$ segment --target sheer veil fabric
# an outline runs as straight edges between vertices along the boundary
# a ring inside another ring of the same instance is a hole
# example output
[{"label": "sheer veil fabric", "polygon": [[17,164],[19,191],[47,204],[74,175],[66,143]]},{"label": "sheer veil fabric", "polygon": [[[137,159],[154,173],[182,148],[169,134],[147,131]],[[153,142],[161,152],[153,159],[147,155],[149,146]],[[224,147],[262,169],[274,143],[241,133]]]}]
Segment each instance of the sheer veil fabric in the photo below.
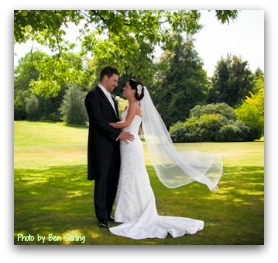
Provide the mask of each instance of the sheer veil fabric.
[{"label": "sheer veil fabric", "polygon": [[140,102],[142,113],[142,125],[143,131],[151,161],[152,164],[160,181],[168,188],[175,188],[189,183],[195,181],[206,185],[211,190],[216,190],[218,189],[217,185],[222,175],[223,165],[222,159],[218,156],[205,152],[190,150],[181,152],[177,151],[172,141],[167,129],[150,96],[149,92],[145,86],[144,89],[144,97]]}]

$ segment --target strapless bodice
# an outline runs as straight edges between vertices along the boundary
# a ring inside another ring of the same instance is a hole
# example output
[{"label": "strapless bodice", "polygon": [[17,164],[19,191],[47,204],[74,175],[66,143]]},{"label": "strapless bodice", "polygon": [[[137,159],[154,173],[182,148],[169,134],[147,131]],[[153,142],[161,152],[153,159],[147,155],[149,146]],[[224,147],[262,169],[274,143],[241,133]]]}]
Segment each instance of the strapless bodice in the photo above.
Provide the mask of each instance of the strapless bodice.
[{"label": "strapless bodice", "polygon": [[[135,135],[138,134],[138,133],[142,119],[142,117],[138,115],[135,115],[134,119],[132,121],[129,126],[123,129],[123,130],[131,133]],[[124,120],[126,117],[127,113],[126,111],[122,114],[121,119],[122,120]]]}]

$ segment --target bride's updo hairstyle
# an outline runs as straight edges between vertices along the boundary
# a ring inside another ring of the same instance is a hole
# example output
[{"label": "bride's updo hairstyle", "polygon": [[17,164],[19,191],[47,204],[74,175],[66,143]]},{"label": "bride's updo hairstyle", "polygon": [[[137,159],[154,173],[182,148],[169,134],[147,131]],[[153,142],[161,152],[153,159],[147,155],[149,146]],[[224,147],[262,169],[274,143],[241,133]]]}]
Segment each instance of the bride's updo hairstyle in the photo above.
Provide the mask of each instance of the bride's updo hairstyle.
[{"label": "bride's updo hairstyle", "polygon": [[136,79],[129,79],[129,83],[132,89],[136,90],[135,96],[138,101],[142,100],[144,96],[144,86],[142,82],[140,80]]}]

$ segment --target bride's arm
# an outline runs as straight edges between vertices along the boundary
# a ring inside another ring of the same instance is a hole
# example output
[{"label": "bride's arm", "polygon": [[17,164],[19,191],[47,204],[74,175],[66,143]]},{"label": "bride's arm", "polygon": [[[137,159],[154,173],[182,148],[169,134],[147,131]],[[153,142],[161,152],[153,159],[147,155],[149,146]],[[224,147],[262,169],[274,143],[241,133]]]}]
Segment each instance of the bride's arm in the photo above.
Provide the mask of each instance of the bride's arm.
[{"label": "bride's arm", "polygon": [[123,128],[128,127],[134,118],[136,114],[138,109],[139,109],[139,105],[136,103],[132,103],[129,107],[127,115],[125,120],[115,123],[109,123],[112,127],[120,129]]}]

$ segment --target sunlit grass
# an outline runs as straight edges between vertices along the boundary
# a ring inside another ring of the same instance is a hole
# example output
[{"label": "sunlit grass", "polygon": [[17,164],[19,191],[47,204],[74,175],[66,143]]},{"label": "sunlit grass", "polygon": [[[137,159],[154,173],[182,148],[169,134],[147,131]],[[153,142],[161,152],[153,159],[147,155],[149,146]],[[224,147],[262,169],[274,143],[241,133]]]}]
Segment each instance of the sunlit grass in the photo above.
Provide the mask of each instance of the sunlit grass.
[{"label": "sunlit grass", "polygon": [[[192,183],[187,186],[171,189],[164,187],[157,178],[149,161],[149,157],[145,146],[145,158],[155,196],[159,214],[189,217],[204,220],[206,228],[195,235],[188,235],[175,239],[169,236],[165,239],[159,239],[133,240],[112,235],[107,229],[99,228],[94,214],[93,201],[93,183],[87,180],[86,152],[87,148],[87,128],[67,127],[61,124],[28,122],[15,122],[14,170],[14,244],[22,244],[69,245],[116,245],[191,245],[264,244],[264,142],[232,143],[207,143],[175,144],[178,150],[192,149],[212,152],[223,157],[224,165],[224,170],[217,192],[210,192],[206,186],[196,183]],[[38,235],[46,238],[38,240]],[[82,236],[86,240],[82,243]],[[25,240],[20,238],[21,233]]]},{"label": "sunlit grass", "polygon": [[65,164],[63,163],[80,164],[85,164],[86,160],[86,154],[88,134],[86,128],[67,127],[61,123],[55,124],[40,122],[15,122],[14,129],[14,142],[15,146],[14,153],[16,158],[14,160],[15,167],[22,168],[43,168],[49,166],[57,166]]}]

